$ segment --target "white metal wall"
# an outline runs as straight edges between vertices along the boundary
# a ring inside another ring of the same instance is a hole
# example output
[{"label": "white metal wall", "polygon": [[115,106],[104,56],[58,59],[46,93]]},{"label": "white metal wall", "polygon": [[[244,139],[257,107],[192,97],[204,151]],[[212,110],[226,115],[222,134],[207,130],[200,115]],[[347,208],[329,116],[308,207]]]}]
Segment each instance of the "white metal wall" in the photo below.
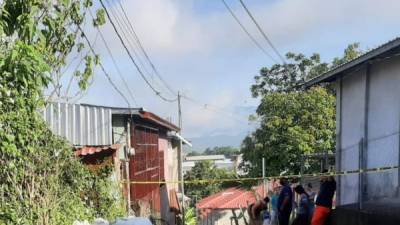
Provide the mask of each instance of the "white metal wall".
[{"label": "white metal wall", "polygon": [[[359,169],[359,161],[360,141],[367,133],[366,143],[363,147],[365,156],[363,160],[365,168],[373,168],[399,165],[400,155],[399,131],[400,125],[400,60],[396,58],[388,59],[370,65],[370,71],[369,82],[367,82],[366,75],[366,68],[347,75],[342,78],[342,85],[340,89],[340,82],[337,83],[339,94],[337,100],[339,119],[338,125],[340,134],[338,150],[339,169],[342,171]],[[377,173],[370,173],[364,176],[362,190],[363,194],[362,201],[385,199],[399,196],[399,170],[393,170]],[[346,204],[357,203],[359,200],[359,175],[347,175],[340,178],[340,200],[339,204]],[[367,117],[365,112],[367,108]]]},{"label": "white metal wall", "polygon": [[[359,143],[364,134],[364,117],[365,75],[365,70],[361,70],[349,76],[343,78],[342,83],[341,97],[342,101],[341,106],[341,144],[340,148],[341,152],[340,166],[342,171],[349,170],[355,170],[359,168]],[[358,175],[348,175],[340,178],[340,204],[349,204],[358,202],[358,186],[359,184]]]},{"label": "white metal wall", "polygon": [[[372,168],[387,166],[396,166],[399,162],[399,148],[400,104],[400,60],[395,59],[386,60],[371,66],[369,101],[368,138],[367,167]],[[366,176],[367,196],[368,199],[384,198],[390,198],[397,195],[398,179],[398,171],[394,170],[381,173],[369,174]]]},{"label": "white metal wall", "polygon": [[111,118],[112,114],[112,109],[105,107],[84,105],[63,103],[49,103],[43,111],[42,110],[43,117],[53,132],[58,135],[64,137],[74,145],[112,145],[112,122]]}]

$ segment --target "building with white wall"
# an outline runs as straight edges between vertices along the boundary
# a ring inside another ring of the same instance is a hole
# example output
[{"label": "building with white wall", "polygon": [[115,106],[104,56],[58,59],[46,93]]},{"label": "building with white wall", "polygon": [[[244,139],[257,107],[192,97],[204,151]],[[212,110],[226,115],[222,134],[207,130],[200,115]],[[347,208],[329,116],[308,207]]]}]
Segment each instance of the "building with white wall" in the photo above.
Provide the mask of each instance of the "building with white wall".
[{"label": "building with white wall", "polygon": [[344,175],[337,178],[337,189],[338,205],[358,204],[362,209],[362,203],[373,202],[385,202],[389,199],[400,204],[400,189],[400,170],[396,169],[400,164],[400,69],[400,39],[398,38],[370,51],[351,61],[337,67],[326,73],[307,82],[306,86],[310,87],[317,84],[329,82],[334,83],[336,89],[337,107],[336,111],[337,129],[336,165],[337,171],[368,170],[385,167],[396,167],[385,171],[356,173],[352,175]]}]

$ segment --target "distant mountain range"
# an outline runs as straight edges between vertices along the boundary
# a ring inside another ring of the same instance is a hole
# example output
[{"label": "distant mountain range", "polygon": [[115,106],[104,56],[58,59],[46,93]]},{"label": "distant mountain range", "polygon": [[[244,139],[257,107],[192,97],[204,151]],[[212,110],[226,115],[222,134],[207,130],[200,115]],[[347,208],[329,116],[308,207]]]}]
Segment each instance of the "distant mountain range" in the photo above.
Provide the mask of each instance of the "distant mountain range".
[{"label": "distant mountain range", "polygon": [[188,138],[191,142],[193,146],[194,147],[190,148],[187,147],[184,149],[189,150],[201,152],[205,150],[207,148],[211,148],[219,146],[228,146],[235,147],[239,148],[243,139],[244,139],[247,134],[245,133],[240,133],[242,134],[234,135],[225,135],[205,136],[193,138]]}]

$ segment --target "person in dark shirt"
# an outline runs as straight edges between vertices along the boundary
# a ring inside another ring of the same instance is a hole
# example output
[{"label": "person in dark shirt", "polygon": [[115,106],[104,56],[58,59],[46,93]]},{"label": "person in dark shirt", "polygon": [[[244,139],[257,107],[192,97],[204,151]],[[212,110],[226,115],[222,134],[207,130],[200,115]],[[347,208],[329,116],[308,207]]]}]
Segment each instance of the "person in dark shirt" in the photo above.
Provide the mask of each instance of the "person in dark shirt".
[{"label": "person in dark shirt", "polygon": [[295,192],[299,195],[299,199],[297,205],[297,210],[296,217],[293,222],[292,225],[308,225],[310,220],[309,221],[310,215],[310,203],[309,196],[304,189],[302,185],[297,185],[294,189]]},{"label": "person in dark shirt", "polygon": [[291,187],[290,187],[287,178],[283,178],[279,181],[282,186],[282,188],[278,198],[278,215],[279,225],[287,225],[289,224],[289,220],[292,209],[293,194],[292,191]]},{"label": "person in dark shirt", "polygon": [[336,182],[333,176],[322,176],[321,179],[320,189],[316,200],[316,206],[314,214],[312,218],[312,220],[311,225],[324,225],[331,211],[333,199],[336,189]]}]

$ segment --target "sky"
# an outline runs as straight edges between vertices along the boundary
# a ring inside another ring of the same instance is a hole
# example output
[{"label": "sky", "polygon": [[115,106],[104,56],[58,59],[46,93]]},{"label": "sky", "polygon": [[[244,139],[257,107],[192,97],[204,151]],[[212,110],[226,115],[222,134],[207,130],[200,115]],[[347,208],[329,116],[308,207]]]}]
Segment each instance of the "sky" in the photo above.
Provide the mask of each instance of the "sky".
[{"label": "sky", "polygon": [[[192,100],[182,99],[183,129],[183,136],[197,138],[223,135],[243,137],[257,126],[248,122],[248,117],[257,107],[259,100],[251,97],[250,87],[254,82],[254,77],[263,66],[271,66],[274,62],[254,45],[234,20],[224,6],[221,0],[120,0],[140,40],[163,79],[174,89]],[[315,52],[320,53],[323,60],[328,62],[333,58],[343,54],[343,49],[350,43],[359,42],[362,49],[371,49],[399,36],[400,32],[400,0],[338,0],[332,1],[310,0],[243,0],[276,47],[283,54],[289,51],[309,55]],[[163,101],[151,91],[134,67],[119,41],[111,25],[108,21],[101,29],[122,72],[125,82],[118,76],[104,45],[94,29],[88,25],[84,27],[91,40],[96,40],[95,48],[100,54],[103,63],[118,88],[129,98],[125,85],[129,87],[136,100],[136,105],[130,97],[130,107],[142,107],[163,117],[177,121],[177,104]],[[111,86],[104,74],[97,67],[92,85],[77,102],[124,107],[128,105]],[[250,32],[270,54],[274,54],[244,11],[238,0],[225,0]],[[173,97],[154,74],[150,72],[145,74],[152,84],[165,96],[169,98]],[[117,0],[108,0],[110,9],[120,10]],[[74,69],[77,60],[68,59]],[[77,89],[73,84],[70,95]],[[150,66],[146,65],[147,71],[151,71]]]}]

